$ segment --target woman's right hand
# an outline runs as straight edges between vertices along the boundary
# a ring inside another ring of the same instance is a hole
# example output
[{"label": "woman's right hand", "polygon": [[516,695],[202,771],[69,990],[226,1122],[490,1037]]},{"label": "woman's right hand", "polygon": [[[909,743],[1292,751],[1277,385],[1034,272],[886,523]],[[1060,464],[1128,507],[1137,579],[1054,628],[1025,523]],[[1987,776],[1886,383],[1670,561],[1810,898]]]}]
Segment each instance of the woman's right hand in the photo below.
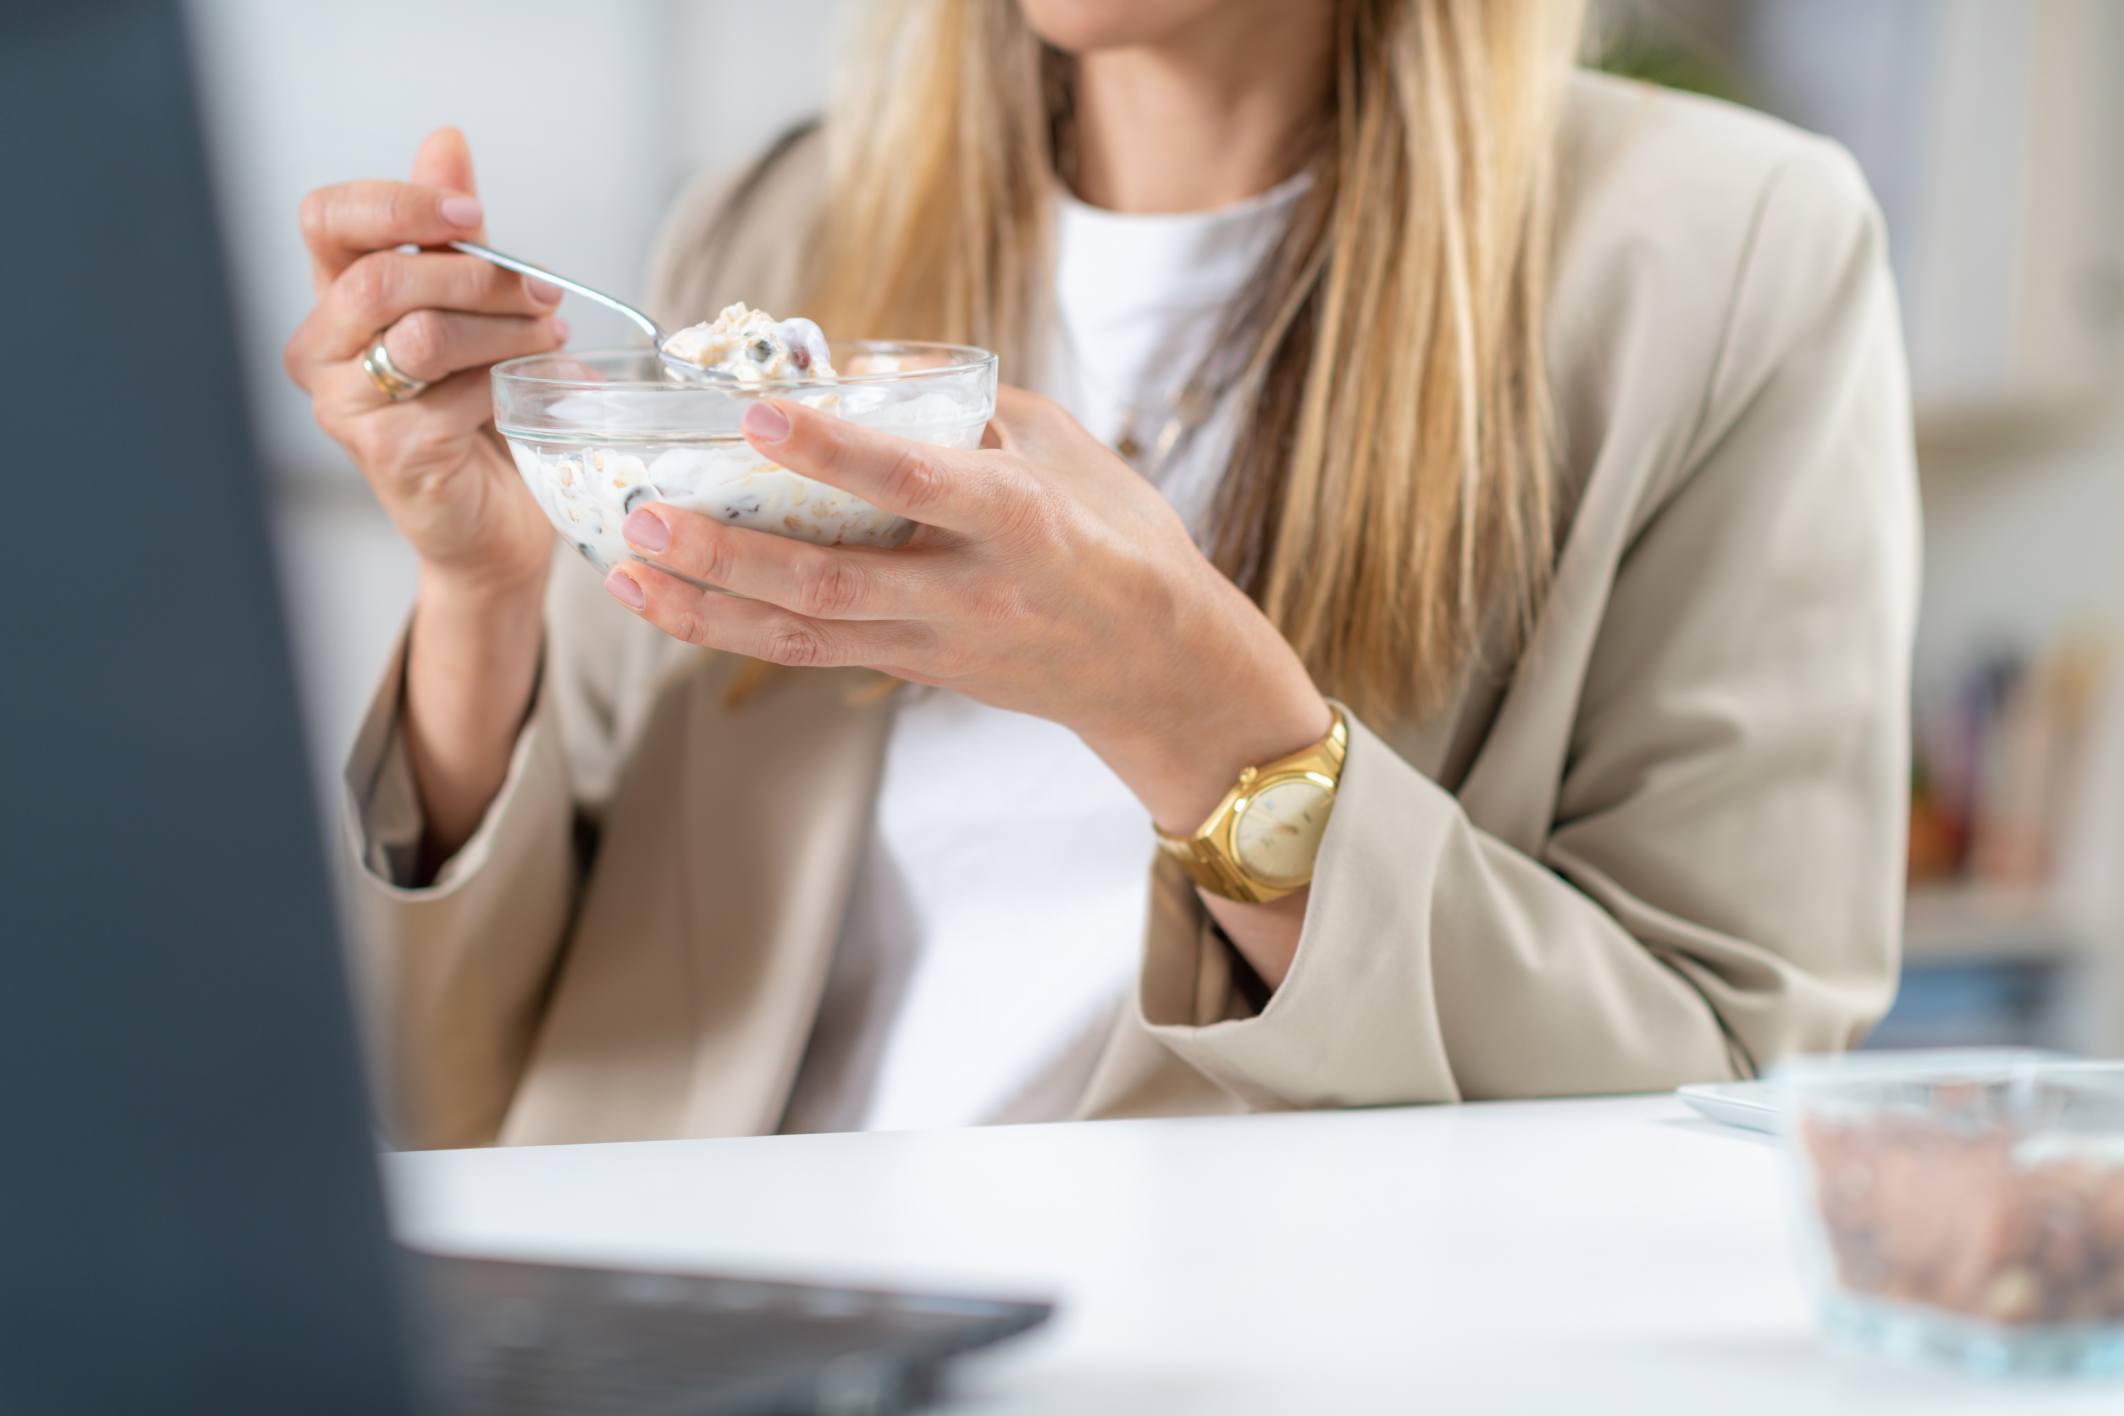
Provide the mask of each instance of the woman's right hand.
[{"label": "woman's right hand", "polygon": [[[473,834],[501,785],[535,685],[542,637],[540,603],[554,537],[493,427],[488,367],[504,359],[558,348],[567,330],[553,312],[562,293],[463,253],[431,249],[454,239],[479,239],[483,225],[468,151],[460,133],[445,128],[429,135],[417,153],[410,182],[353,182],[312,191],[301,206],[302,230],[312,258],[317,304],[285,348],[287,372],[310,394],[318,423],[350,454],[421,564],[404,668],[403,737],[426,815],[421,884]],[[432,386],[393,402],[363,370],[361,358],[380,338],[398,371]]]},{"label": "woman's right hand", "polygon": [[[565,340],[566,325],[553,313],[562,292],[461,253],[428,249],[454,239],[481,239],[482,221],[467,144],[454,128],[432,132],[417,152],[410,182],[358,181],[315,189],[301,203],[301,227],[312,261],[317,303],[284,350],[287,372],[309,394],[318,423],[348,452],[421,562],[423,593],[469,591],[479,598],[538,599],[553,535],[492,426],[489,366],[507,358],[553,350]],[[432,386],[394,403],[363,370],[361,358],[379,340],[400,372]]]}]

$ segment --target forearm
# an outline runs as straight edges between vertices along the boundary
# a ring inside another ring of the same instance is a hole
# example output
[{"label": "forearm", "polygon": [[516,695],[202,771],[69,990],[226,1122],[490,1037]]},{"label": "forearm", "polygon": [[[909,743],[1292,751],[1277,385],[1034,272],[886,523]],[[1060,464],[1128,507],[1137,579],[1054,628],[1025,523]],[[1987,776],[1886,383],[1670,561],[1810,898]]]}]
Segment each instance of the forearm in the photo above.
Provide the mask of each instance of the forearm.
[{"label": "forearm", "polygon": [[467,590],[424,575],[412,622],[405,682],[404,722],[407,752],[421,799],[426,826],[422,856],[425,875],[457,851],[473,834],[504,781],[511,755],[534,692],[542,640],[540,587],[497,593]]}]

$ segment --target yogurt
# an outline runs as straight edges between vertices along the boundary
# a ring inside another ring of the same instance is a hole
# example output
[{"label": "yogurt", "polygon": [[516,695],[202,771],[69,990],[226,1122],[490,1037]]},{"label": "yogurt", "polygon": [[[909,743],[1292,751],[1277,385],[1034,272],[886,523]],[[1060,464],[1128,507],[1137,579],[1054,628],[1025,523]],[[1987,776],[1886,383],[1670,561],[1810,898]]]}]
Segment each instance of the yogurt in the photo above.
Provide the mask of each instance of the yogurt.
[{"label": "yogurt", "polygon": [[667,337],[661,349],[666,356],[749,385],[805,379],[816,380],[837,378],[830,360],[827,342],[817,323],[800,317],[780,321],[739,301],[724,308],[713,321],[690,325]]}]

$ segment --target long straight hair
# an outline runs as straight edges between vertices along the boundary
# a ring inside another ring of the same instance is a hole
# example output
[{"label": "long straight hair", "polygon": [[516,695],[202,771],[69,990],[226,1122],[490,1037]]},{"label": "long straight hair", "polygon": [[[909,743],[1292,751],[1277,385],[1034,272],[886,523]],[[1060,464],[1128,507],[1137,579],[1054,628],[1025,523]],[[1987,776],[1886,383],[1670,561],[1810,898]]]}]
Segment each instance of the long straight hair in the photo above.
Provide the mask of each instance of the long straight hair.
[{"label": "long straight hair", "polygon": [[[1521,642],[1541,601],[1553,565],[1556,517],[1543,344],[1556,126],[1583,19],[1582,0],[1334,0],[1333,75],[1310,159],[1313,181],[1223,341],[1239,430],[1212,519],[1212,556],[1284,633],[1323,689],[1368,714],[1419,714],[1438,707],[1493,633]],[[830,188],[809,312],[838,335],[940,338],[997,348],[1009,367],[1030,367],[1050,311],[1049,201],[1069,143],[1072,60],[1039,42],[1010,0],[867,0],[870,33],[840,82],[826,128]]]}]

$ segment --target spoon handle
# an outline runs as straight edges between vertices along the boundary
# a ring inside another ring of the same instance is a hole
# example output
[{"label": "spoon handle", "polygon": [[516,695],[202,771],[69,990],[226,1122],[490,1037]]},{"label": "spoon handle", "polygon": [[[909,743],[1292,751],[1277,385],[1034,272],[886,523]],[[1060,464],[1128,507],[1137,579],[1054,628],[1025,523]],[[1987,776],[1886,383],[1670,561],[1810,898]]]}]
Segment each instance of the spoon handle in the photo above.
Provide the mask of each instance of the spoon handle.
[{"label": "spoon handle", "polygon": [[448,243],[451,248],[521,274],[535,278],[607,307],[636,325],[660,349],[663,341],[662,333],[654,321],[643,311],[610,295],[531,263],[498,251],[490,247],[469,241],[453,241]]}]

